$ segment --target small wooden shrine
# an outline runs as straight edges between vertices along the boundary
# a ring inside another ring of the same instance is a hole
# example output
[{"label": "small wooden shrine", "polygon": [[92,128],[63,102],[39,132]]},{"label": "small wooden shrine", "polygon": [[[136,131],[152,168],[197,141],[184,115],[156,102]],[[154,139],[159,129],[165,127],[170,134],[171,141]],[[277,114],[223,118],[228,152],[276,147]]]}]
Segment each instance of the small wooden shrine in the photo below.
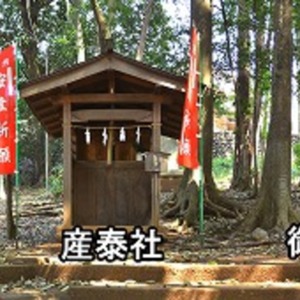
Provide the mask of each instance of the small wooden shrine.
[{"label": "small wooden shrine", "polygon": [[158,225],[159,217],[159,174],[160,140],[161,134],[179,139],[184,98],[185,79],[149,66],[111,51],[107,53],[71,67],[37,79],[26,84],[21,89],[21,96],[28,104],[35,115],[49,134],[54,137],[63,137],[64,185],[64,221],[62,228],[68,228],[74,225],[88,226],[117,225],[127,226],[136,225]]}]

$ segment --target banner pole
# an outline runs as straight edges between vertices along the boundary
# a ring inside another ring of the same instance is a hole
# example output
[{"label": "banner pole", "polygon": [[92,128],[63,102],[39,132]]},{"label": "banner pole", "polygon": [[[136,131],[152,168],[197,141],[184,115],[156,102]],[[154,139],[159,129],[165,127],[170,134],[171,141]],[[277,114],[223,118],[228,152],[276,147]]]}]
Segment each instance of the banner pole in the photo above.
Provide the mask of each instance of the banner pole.
[{"label": "banner pole", "polygon": [[203,125],[203,118],[201,112],[203,101],[202,102],[203,98],[201,95],[202,83],[202,72],[201,74],[202,66],[202,57],[200,49],[201,37],[200,33],[198,31],[198,39],[199,43],[198,44],[199,66],[199,121],[200,127],[199,144],[199,148],[198,146],[199,151],[198,156],[199,154],[199,160],[200,164],[199,171],[200,172],[199,177],[199,223],[200,243],[201,247],[204,247],[205,230],[204,227],[204,181],[203,166],[204,156],[203,154],[204,146]]},{"label": "banner pole", "polygon": [[20,135],[19,132],[19,102],[19,91],[18,87],[19,81],[19,73],[18,52],[18,46],[19,45],[15,44],[16,67],[16,166],[15,187],[16,207],[16,225],[15,223],[16,229],[16,247],[18,250],[18,233],[19,213],[19,196],[20,184],[19,163],[19,150],[20,152],[19,145],[20,145],[19,140]]}]

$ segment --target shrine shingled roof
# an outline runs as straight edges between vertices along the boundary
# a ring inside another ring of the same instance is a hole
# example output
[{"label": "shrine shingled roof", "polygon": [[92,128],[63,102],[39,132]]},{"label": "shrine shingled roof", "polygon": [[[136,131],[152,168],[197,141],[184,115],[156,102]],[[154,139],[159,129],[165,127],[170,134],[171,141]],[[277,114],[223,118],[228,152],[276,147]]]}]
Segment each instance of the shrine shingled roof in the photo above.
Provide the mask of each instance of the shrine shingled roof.
[{"label": "shrine shingled roof", "polygon": [[[134,95],[140,96],[139,101],[128,101],[128,105],[132,108],[133,104],[137,107],[144,106],[146,109],[146,97],[148,101],[151,96],[156,99],[162,99],[162,134],[175,138],[179,138],[186,81],[186,77],[178,76],[111,51],[70,67],[59,70],[51,74],[37,78],[22,85],[21,90],[21,98],[27,102],[34,114],[41,123],[47,132],[54,137],[58,137],[62,135],[62,109],[61,96],[66,94],[79,96],[81,95],[86,100],[90,94],[91,98],[96,95],[107,95],[108,101],[111,105],[112,100],[110,96],[110,82],[114,81],[114,93],[119,96],[125,95],[129,98]],[[89,105],[89,109],[94,107],[87,101],[86,106]],[[122,97],[115,97],[116,102]],[[122,106],[127,104],[122,100]],[[145,103],[143,103],[143,97],[145,97]],[[81,103],[81,107],[86,104]]]}]

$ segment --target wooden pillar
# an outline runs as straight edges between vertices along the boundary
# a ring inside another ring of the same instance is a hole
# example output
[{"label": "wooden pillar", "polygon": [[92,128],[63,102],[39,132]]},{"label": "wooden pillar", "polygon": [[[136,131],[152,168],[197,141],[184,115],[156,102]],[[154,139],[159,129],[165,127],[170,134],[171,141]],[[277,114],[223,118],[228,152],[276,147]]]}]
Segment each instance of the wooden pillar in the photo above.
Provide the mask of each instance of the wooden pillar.
[{"label": "wooden pillar", "polygon": [[[110,165],[112,164],[113,158],[113,154],[114,136],[114,130],[112,129],[108,129],[108,135],[107,154],[107,164]],[[109,94],[114,94],[115,92],[115,75],[113,71],[110,71],[108,75],[109,81]],[[114,124],[114,122],[110,120],[109,125],[111,128]],[[115,106],[113,105],[110,107],[112,108]]]},{"label": "wooden pillar", "polygon": [[[112,164],[113,158],[113,151],[114,135],[114,130],[109,128],[108,130],[108,134],[107,151],[107,164],[110,165]],[[109,126],[113,126],[113,121],[110,121],[109,124]]]},{"label": "wooden pillar", "polygon": [[[157,173],[153,173],[152,178],[152,204],[151,221],[152,225],[156,226],[157,227],[159,223],[160,213],[159,215],[160,193],[160,179],[158,171]],[[157,102],[153,104],[153,118],[152,141],[152,150],[155,154],[156,153],[160,152],[160,148],[161,128],[161,103]]]},{"label": "wooden pillar", "polygon": [[64,185],[64,206],[63,204],[64,216],[63,227],[70,227],[72,224],[72,165],[72,148],[71,125],[71,104],[69,99],[65,96],[63,106],[63,149],[64,171],[63,181]]}]

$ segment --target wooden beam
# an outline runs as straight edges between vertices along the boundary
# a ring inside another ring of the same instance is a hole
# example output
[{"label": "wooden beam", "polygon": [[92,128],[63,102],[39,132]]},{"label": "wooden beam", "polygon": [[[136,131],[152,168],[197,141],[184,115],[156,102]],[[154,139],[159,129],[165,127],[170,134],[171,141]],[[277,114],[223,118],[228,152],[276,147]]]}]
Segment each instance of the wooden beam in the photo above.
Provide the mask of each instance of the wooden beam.
[{"label": "wooden beam", "polygon": [[54,128],[58,128],[60,130],[62,129],[62,125],[60,121],[53,121],[49,123],[47,123],[47,128],[51,130],[56,129]]},{"label": "wooden beam", "polygon": [[138,88],[140,91],[140,88],[144,88],[148,90],[151,89],[152,91],[153,87],[153,84],[150,82],[145,81],[141,81],[139,78],[133,77],[127,74],[118,73],[118,78],[120,81],[121,79],[123,84],[125,83],[130,89],[133,88]]},{"label": "wooden beam", "polygon": [[49,129],[49,133],[52,137],[57,138],[61,137],[61,129],[57,128],[52,128],[54,129]]},{"label": "wooden beam", "polygon": [[95,109],[93,110],[77,110],[72,112],[72,122],[76,122],[99,121],[119,121],[132,120],[138,122],[152,122],[152,116],[151,111],[134,109]]},{"label": "wooden beam", "polygon": [[138,65],[127,61],[121,58],[115,57],[111,62],[111,68],[122,73],[126,74],[157,85],[175,90],[178,90],[184,92],[185,90],[186,81],[184,77],[180,78],[177,78],[171,74],[164,73],[156,69],[150,69],[152,68],[142,64]]},{"label": "wooden beam", "polygon": [[38,99],[38,101],[29,100],[32,106],[34,106],[34,108],[39,109],[45,107],[46,104],[46,107],[48,103],[49,104],[48,100],[45,100],[50,98],[44,98],[42,99]]},{"label": "wooden beam", "polygon": [[[174,116],[178,118],[182,119],[183,111],[182,109],[174,109],[174,107],[170,107],[172,106],[169,107],[164,110],[166,110],[166,114]],[[175,108],[179,108],[178,106]]]},{"label": "wooden beam", "polygon": [[86,63],[82,66],[71,68],[66,70],[60,74],[56,74],[47,76],[21,89],[21,98],[25,99],[26,98],[63,86],[66,86],[71,83],[102,72],[110,69],[111,64],[108,57],[104,57],[100,59]]},{"label": "wooden beam", "polygon": [[63,128],[63,114],[54,114],[56,115],[51,115],[47,118],[45,118],[46,122],[46,124],[47,126],[53,123],[57,123],[60,124],[61,128]]},{"label": "wooden beam", "polygon": [[78,65],[72,68],[65,70],[59,74],[55,74],[47,76],[22,88],[21,91],[21,98],[27,99],[26,98],[58,88],[62,86],[67,86],[67,85],[91,76],[96,75],[105,71],[114,70],[145,81],[152,83],[156,85],[183,92],[185,91],[186,81],[184,77],[177,77],[172,75],[147,66],[140,63],[132,62],[129,60],[115,54],[110,54],[97,59],[93,59],[81,65]]},{"label": "wooden beam", "polygon": [[[101,73],[96,75],[91,77],[91,76],[86,77],[79,81],[73,82],[68,85],[68,93],[70,93],[70,90],[76,89],[85,90],[93,85],[96,86],[101,86],[101,91],[105,92],[107,88],[107,72],[103,72]],[[102,88],[103,85],[103,90]]]},{"label": "wooden beam", "polygon": [[46,123],[48,123],[49,121],[51,122],[53,120],[58,120],[58,122],[61,118],[61,116],[57,114],[49,114],[51,115],[47,115],[44,117],[40,117],[40,121]]},{"label": "wooden beam", "polygon": [[49,104],[48,106],[41,108],[36,108],[37,111],[39,115],[44,116],[45,114],[48,115],[52,113],[56,113],[60,111],[61,110],[59,110],[51,105],[51,107]]},{"label": "wooden beam", "polygon": [[55,120],[57,119],[50,121],[46,123],[47,128],[51,128],[55,127],[62,128],[62,124],[60,120]]},{"label": "wooden beam", "polygon": [[[140,104],[143,103],[151,103],[158,102],[166,104],[172,104],[173,100],[169,96],[165,95],[152,94],[146,93],[84,93],[80,94],[71,94],[70,96],[71,102],[75,104],[96,103],[136,103]],[[60,103],[63,103],[62,99],[57,101]]]},{"label": "wooden beam", "polygon": [[[154,173],[152,177],[152,206],[151,221],[152,225],[158,227],[159,223],[159,213],[160,191],[160,178],[159,173]],[[161,128],[161,104],[159,103],[154,103],[153,106],[153,119],[152,142],[152,150],[155,154],[156,153],[160,152],[160,148]]]},{"label": "wooden beam", "polygon": [[48,116],[50,114],[61,114],[62,110],[62,108],[60,107],[56,107],[49,102],[47,104],[42,107],[39,108],[35,107],[34,108],[38,114],[41,118],[45,116],[45,115]]},{"label": "wooden beam", "polygon": [[48,131],[49,134],[55,138],[62,137],[62,130],[58,127],[52,127],[54,128],[49,128]]},{"label": "wooden beam", "polygon": [[64,206],[63,204],[64,212],[64,221],[63,226],[69,226],[73,225],[72,222],[72,165],[71,132],[71,104],[68,98],[66,98],[63,108],[63,141],[64,175]]}]

